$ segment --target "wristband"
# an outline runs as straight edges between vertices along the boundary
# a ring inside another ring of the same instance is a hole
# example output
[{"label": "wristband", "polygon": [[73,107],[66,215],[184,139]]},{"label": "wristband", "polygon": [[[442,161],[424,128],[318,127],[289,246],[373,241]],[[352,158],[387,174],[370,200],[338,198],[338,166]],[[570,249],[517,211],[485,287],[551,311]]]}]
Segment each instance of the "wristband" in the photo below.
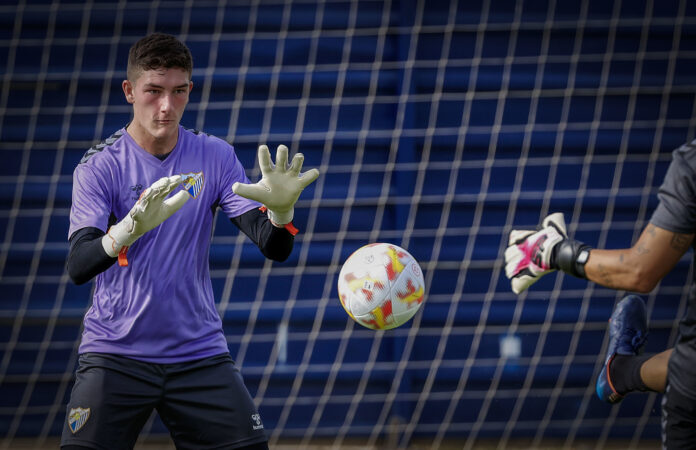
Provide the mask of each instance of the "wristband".
[{"label": "wristband", "polygon": [[[283,225],[284,230],[285,229],[293,236],[298,235],[299,231],[294,225],[291,221]],[[267,207],[263,206],[262,206],[258,209],[262,212],[264,212],[268,213],[268,211]]]},{"label": "wristband", "polygon": [[584,267],[588,260],[591,247],[581,242],[570,239],[565,239],[557,244],[553,250],[550,263],[552,267],[579,278],[587,279]]}]

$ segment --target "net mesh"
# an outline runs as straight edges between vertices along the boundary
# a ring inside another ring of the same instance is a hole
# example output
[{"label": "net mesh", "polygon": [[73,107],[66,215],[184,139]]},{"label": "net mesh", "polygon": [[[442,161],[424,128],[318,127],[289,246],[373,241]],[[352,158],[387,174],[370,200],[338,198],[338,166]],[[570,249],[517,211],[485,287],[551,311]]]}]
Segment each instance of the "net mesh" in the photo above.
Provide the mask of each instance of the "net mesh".
[{"label": "net mesh", "polygon": [[[460,448],[475,448],[486,442],[503,449],[522,439],[535,449],[551,440],[568,449],[589,438],[597,449],[623,439],[631,449],[660,439],[657,394],[635,394],[613,408],[595,398],[594,379],[601,369],[608,318],[621,293],[560,274],[547,276],[519,297],[512,293],[502,271],[506,236],[513,227],[535,227],[548,212],[564,212],[571,235],[595,247],[629,247],[649,220],[672,149],[693,138],[696,125],[696,4],[685,0],[560,2],[556,0],[427,2],[423,0],[301,1],[33,1],[4,2],[0,7],[0,291],[0,427],[3,448],[12,448],[25,438],[36,448],[59,436],[72,383],[82,316],[89,303],[91,286],[72,285],[64,269],[73,169],[85,151],[129,122],[130,108],[120,92],[129,46],[149,31],[177,34],[194,53],[194,92],[181,124],[225,138],[233,144],[252,181],[260,177],[255,158],[258,143],[284,144],[305,154],[305,167],[317,167],[323,175],[302,194],[295,211],[300,230],[291,259],[282,264],[270,262],[221,215],[217,215],[210,255],[212,281],[230,348],[260,409],[272,446],[291,441],[303,448],[319,440],[337,449],[357,440],[366,447],[407,446],[417,441],[434,450],[455,441]],[[386,332],[374,332],[351,322],[340,305],[335,288],[342,261],[359,246],[382,241],[403,246],[421,262],[427,285],[426,304],[408,325]],[[651,335],[645,352],[659,352],[674,344],[677,320],[685,310],[690,263],[688,254],[647,298]],[[168,433],[154,415],[141,433],[140,445]]]}]

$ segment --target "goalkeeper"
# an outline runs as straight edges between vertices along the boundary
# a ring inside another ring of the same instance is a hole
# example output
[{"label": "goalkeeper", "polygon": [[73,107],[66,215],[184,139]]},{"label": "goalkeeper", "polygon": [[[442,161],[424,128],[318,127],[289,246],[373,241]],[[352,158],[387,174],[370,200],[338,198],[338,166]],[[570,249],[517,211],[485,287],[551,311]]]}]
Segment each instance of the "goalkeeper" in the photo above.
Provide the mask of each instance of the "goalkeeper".
[{"label": "goalkeeper", "polygon": [[256,184],[250,184],[233,148],[223,140],[183,128],[179,124],[191,91],[192,58],[189,49],[173,36],[156,33],[137,41],[129,51],[127,78],[122,84],[126,100],[133,108],[132,122],[86,153],[74,171],[72,204],[70,214],[68,271],[74,283],[82,284],[96,277],[92,302],[84,317],[76,378],[67,409],[61,443],[62,449],[131,449],[153,410],[157,411],[178,449],[267,449],[267,439],[261,418],[230,355],[214,300],[208,258],[214,219],[218,208],[272,260],[283,261],[290,255],[296,230],[292,224],[294,205],[303,189],[319,176],[316,168],[301,174],[302,154],[297,154],[288,165],[288,148],[278,146],[274,166],[267,146],[259,146],[258,157],[263,178]]},{"label": "goalkeeper", "polygon": [[[509,245],[505,252],[506,276],[510,279],[514,293],[521,293],[546,273],[557,270],[616,289],[645,293],[650,292],[675,265],[692,245],[696,228],[696,140],[674,151],[670,165],[658,194],[659,203],[648,224],[635,244],[629,249],[610,250],[594,249],[568,237],[562,214],[556,213],[545,218],[539,230],[513,230],[509,237]],[[696,277],[691,282],[688,309],[680,324],[680,336],[674,348],[652,356],[642,355],[647,332],[647,316],[644,301],[636,295],[629,295],[616,305],[610,321],[610,340],[604,365],[596,383],[597,393],[601,400],[616,404],[628,393],[634,391],[654,391],[664,393],[662,405],[663,444],[666,449],[692,448],[696,442]]]}]

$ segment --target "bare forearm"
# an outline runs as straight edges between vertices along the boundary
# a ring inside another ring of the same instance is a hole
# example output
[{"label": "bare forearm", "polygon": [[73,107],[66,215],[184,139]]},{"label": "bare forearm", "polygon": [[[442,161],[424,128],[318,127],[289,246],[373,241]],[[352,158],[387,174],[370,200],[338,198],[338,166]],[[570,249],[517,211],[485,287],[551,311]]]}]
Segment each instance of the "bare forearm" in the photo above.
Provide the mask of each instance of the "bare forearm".
[{"label": "bare forearm", "polygon": [[635,254],[636,250],[632,249],[611,250],[593,249],[585,267],[585,271],[588,279],[609,288],[639,292],[649,292],[653,288],[645,283],[648,280],[643,278],[640,273],[640,267],[635,261]]},{"label": "bare forearm", "polygon": [[643,232],[634,246],[628,249],[614,250],[593,249],[585,266],[586,275],[588,279],[610,288],[626,290],[637,292],[650,292],[665,275],[669,272],[688,249],[693,239],[694,234],[683,234],[671,232],[649,224]]}]

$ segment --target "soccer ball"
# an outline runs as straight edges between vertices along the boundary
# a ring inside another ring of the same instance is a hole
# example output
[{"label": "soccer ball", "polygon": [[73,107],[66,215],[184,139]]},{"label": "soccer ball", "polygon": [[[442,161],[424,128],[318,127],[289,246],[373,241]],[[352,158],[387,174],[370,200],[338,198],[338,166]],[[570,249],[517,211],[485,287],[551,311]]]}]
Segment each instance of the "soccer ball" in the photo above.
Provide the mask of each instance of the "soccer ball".
[{"label": "soccer ball", "polygon": [[341,303],[346,311],[357,323],[372,329],[390,329],[400,326],[413,317],[423,303],[425,286],[422,270],[416,260],[404,249],[396,245],[385,243],[374,243],[363,246],[348,257],[341,269],[338,281],[338,292]]}]

